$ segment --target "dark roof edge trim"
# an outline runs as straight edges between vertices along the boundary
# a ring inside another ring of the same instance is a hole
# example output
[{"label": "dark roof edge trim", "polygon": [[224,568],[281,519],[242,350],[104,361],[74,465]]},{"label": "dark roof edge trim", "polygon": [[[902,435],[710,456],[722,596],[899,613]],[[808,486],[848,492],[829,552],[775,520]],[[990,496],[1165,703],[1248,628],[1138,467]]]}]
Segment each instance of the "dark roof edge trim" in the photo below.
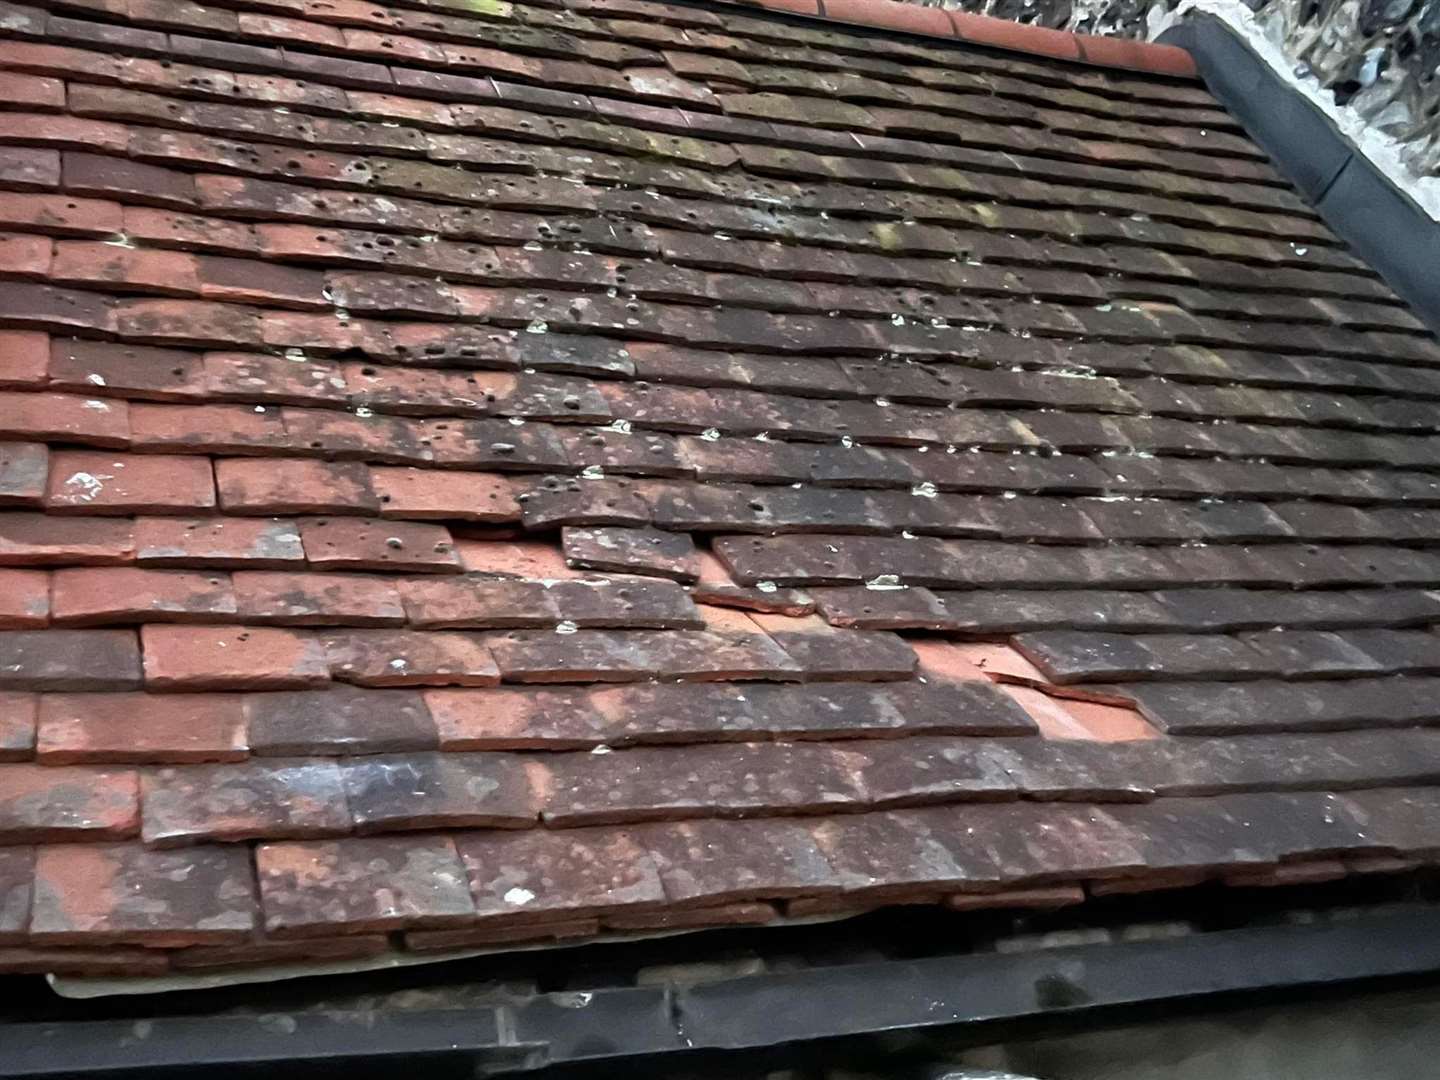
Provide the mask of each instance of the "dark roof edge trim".
[{"label": "dark roof edge trim", "polygon": [[1194,58],[1207,86],[1316,208],[1329,226],[1378,272],[1433,330],[1440,334],[1440,278],[1434,270],[1440,263],[1440,225],[1352,144],[1319,109],[1254,52],[1240,35],[1214,15],[1195,13],[1160,36],[1161,40],[1184,47]]},{"label": "dark roof edge trim", "polygon": [[146,1021],[146,1037],[136,1039],[134,1018],[0,1025],[0,1077],[82,1076],[121,1070],[323,1062],[412,1063],[419,1057],[467,1060],[484,1071],[643,1058],[694,1051],[738,1051],[875,1034],[1093,1012],[1151,1003],[1340,986],[1368,980],[1431,976],[1440,970],[1440,908],[1419,905],[1338,922],[1254,927],[1143,941],[1073,946],[1018,954],[988,953],[873,962],[747,976],[686,987],[626,987],[538,995],[503,1005],[414,1011],[369,1009],[157,1017]]},{"label": "dark roof edge trim", "polygon": [[922,6],[906,0],[724,0],[732,7],[764,10],[903,33],[958,40],[967,44],[1046,57],[1080,64],[1191,79],[1198,78],[1196,64],[1182,47],[1079,33],[1026,24],[974,13]]}]

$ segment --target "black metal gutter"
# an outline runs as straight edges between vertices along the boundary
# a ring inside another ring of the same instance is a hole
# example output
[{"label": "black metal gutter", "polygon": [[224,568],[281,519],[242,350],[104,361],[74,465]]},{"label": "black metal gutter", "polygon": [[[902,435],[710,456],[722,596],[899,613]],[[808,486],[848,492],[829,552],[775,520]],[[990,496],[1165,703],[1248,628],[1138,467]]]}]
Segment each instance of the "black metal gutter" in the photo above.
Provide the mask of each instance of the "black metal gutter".
[{"label": "black metal gutter", "polygon": [[797,972],[757,975],[683,988],[622,988],[540,995],[482,1008],[280,1012],[263,1016],[223,1015],[0,1025],[0,1078],[139,1074],[263,1065],[374,1066],[459,1065],[470,1075],[495,1075],[554,1066],[673,1058],[692,1051],[737,1051],[844,1039],[879,1033],[936,1031],[968,1024],[1072,1015],[1181,999],[1333,987],[1365,980],[1440,973],[1440,908],[1428,907],[1319,925],[1285,925],[1195,934],[1177,939],[1079,946],[1015,954],[988,953],[818,967]]},{"label": "black metal gutter", "polygon": [[1219,18],[1209,14],[1193,13],[1160,36],[1160,42],[1181,46],[1192,53],[1206,85],[1323,217],[1330,228],[1368,262],[1434,331],[1440,334],[1440,225],[1349,142],[1324,113],[1251,50],[1247,43]]}]

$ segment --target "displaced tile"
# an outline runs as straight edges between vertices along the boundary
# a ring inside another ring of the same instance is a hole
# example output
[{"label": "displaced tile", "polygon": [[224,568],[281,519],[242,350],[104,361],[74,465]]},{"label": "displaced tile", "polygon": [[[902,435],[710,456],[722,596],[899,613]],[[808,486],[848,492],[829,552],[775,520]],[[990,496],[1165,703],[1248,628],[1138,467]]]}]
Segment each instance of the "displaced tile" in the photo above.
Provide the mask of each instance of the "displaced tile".
[{"label": "displaced tile", "polygon": [[810,681],[846,679],[869,680],[908,679],[913,674],[917,661],[914,652],[899,636],[889,632],[852,630],[833,628],[819,615],[798,619],[780,615],[756,613],[750,616],[798,665],[803,679]]},{"label": "displaced tile", "polygon": [[655,529],[591,528],[566,527],[562,532],[566,560],[574,567],[605,572],[642,574],[668,578],[682,582],[693,582],[699,576],[694,544],[688,534],[670,533]]},{"label": "displaced tile", "polygon": [[699,579],[691,588],[693,599],[698,603],[795,616],[807,615],[815,611],[815,603],[809,594],[793,589],[781,589],[768,582],[762,582],[758,587],[747,587],[736,584],[722,563],[707,551],[697,551],[699,562]]}]

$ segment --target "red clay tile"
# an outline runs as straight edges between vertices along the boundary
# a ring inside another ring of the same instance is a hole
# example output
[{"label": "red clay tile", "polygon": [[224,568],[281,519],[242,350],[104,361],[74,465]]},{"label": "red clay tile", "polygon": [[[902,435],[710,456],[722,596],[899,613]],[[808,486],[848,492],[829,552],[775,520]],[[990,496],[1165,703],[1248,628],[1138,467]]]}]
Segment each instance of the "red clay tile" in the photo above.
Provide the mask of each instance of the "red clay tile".
[{"label": "red clay tile", "polygon": [[691,589],[691,595],[698,604],[728,607],[746,611],[768,612],[797,617],[813,613],[816,605],[809,595],[797,589],[760,588],[737,585],[724,565],[708,551],[698,550],[697,555],[699,565],[697,582]]},{"label": "red clay tile", "polygon": [[46,226],[62,233],[68,232],[92,235],[107,235],[122,228],[122,209],[119,203],[106,200],[83,199],[47,193],[6,193],[0,193],[0,220]]},{"label": "red clay tile", "polygon": [[33,848],[26,846],[0,848],[0,945],[20,942],[25,939],[30,915],[32,890],[34,855]]},{"label": "red clay tile", "polygon": [[36,741],[36,718],[38,710],[38,698],[35,694],[20,692],[0,692],[0,762],[27,760],[34,755]]},{"label": "red clay tile", "polygon": [[869,681],[911,678],[916,665],[916,656],[908,644],[897,635],[886,631],[849,630],[832,627],[819,615],[797,618],[781,615],[752,613],[750,617],[797,663],[803,679],[810,681],[858,680]]},{"label": "red clay tile", "polygon": [[1021,705],[1030,716],[1038,724],[1043,735],[1053,739],[1085,739],[1091,737],[1085,725],[1068,710],[1065,703],[1031,687],[1004,684],[1001,689]]},{"label": "red clay tile", "polygon": [[297,689],[324,685],[330,678],[323,642],[290,630],[259,627],[176,627],[146,624],[141,631],[146,688],[152,691],[176,692],[208,690]]},{"label": "red clay tile", "polygon": [[130,977],[164,975],[169,969],[169,960],[162,950],[134,947],[38,947],[16,946],[0,949],[0,968],[9,973],[22,974]]},{"label": "red clay tile", "polygon": [[191,512],[215,507],[215,488],[210,460],[200,457],[133,455],[77,451],[61,451],[50,454],[50,477],[44,504],[51,513],[96,514],[127,514]]},{"label": "red clay tile", "polygon": [[238,571],[231,575],[239,620],[248,623],[272,623],[280,625],[378,626],[403,624],[407,618],[395,582],[371,575],[328,573]]},{"label": "red clay tile", "polygon": [[153,622],[231,622],[236,613],[236,604],[227,573],[153,570],[126,567],[62,568],[53,572],[51,590],[54,622],[58,625],[87,626]]},{"label": "red clay tile", "polygon": [[427,690],[424,698],[438,730],[442,750],[588,749],[605,742],[606,723],[582,689],[541,690],[498,688]]},{"label": "red clay tile", "polygon": [[358,462],[328,462],[309,459],[237,458],[216,461],[215,474],[221,506],[226,513],[269,516],[292,514],[375,514],[381,502],[371,487],[369,471]]},{"label": "red clay tile", "polygon": [[122,447],[130,442],[129,414],[126,402],[51,393],[18,393],[0,392],[0,438],[12,438],[83,443],[97,446]]},{"label": "red clay tile", "polygon": [[258,315],[250,308],[196,300],[166,299],[127,299],[117,302],[115,314],[117,328],[123,334],[138,341],[166,344],[229,348],[262,344]]},{"label": "red clay tile", "polygon": [[580,569],[659,576],[682,582],[691,582],[697,579],[699,571],[694,542],[687,534],[648,529],[566,527],[562,532],[562,543],[567,563]]},{"label": "red clay tile", "polygon": [[986,643],[957,643],[954,647],[962,657],[991,680],[1025,686],[1049,686],[1049,681],[1039,670],[1017,651],[1007,645]]},{"label": "red clay tile", "polygon": [[411,468],[371,467],[370,479],[378,498],[379,513],[384,517],[506,523],[520,521],[520,508],[506,479],[493,474],[428,470]]},{"label": "red clay tile", "polygon": [[627,831],[603,829],[531,830],[515,833],[481,832],[463,833],[455,838],[469,875],[477,916],[491,925],[539,923],[659,907],[666,899],[657,870],[647,850]]},{"label": "red clay tile", "polygon": [[305,558],[298,526],[294,521],[282,519],[211,518],[207,519],[159,518],[138,518],[134,524],[134,557],[140,564],[149,566],[257,569],[284,569],[304,566]]},{"label": "red clay tile", "polygon": [[0,443],[0,506],[37,506],[42,502],[48,477],[49,452],[45,445],[33,443]]},{"label": "red clay tile", "polygon": [[15,330],[0,330],[0,388],[22,387],[37,387],[44,383],[48,366],[49,348],[49,335],[42,332]]},{"label": "red clay tile", "polygon": [[[200,357],[187,351],[82,339],[57,339],[51,343],[48,377],[51,388],[81,393],[96,392],[97,387],[107,388],[104,393],[164,400],[193,398],[200,369]],[[132,411],[132,434],[135,419]]]},{"label": "red clay tile", "polygon": [[990,909],[1056,909],[1083,903],[1086,897],[1084,889],[1078,886],[1054,886],[981,893],[962,893],[949,896],[945,901],[946,906],[956,911],[966,911]]},{"label": "red clay tile", "polygon": [[441,525],[340,517],[300,519],[299,526],[307,560],[314,569],[456,572],[461,570],[450,532]]},{"label": "red clay tile", "polygon": [[172,847],[208,841],[232,842],[253,839],[304,839],[346,834],[352,828],[340,769],[334,761],[269,759],[236,764],[196,765],[146,771],[142,778],[142,839],[152,847]]},{"label": "red clay tile", "polygon": [[144,250],[91,241],[63,240],[56,243],[54,262],[50,275],[57,282],[99,289],[123,289],[129,291],[178,296],[195,295],[200,288],[196,256],[184,252],[152,249]]},{"label": "red clay tile", "polygon": [[436,725],[419,693],[408,690],[378,690],[337,686],[323,691],[251,694],[245,700],[249,744],[254,754],[270,756],[293,756],[309,754],[388,753],[433,750],[438,744]]},{"label": "red clay tile", "polygon": [[52,260],[52,243],[48,237],[0,233],[0,259],[13,276],[34,279],[45,279],[51,276]]},{"label": "red clay tile", "polygon": [[80,763],[149,764],[242,760],[248,756],[240,698],[227,694],[151,695],[140,693],[88,694],[59,694],[41,695],[35,751],[38,760],[51,765]]},{"label": "red clay tile", "polygon": [[680,910],[663,910],[633,913],[620,912],[608,914],[601,920],[606,929],[621,931],[672,930],[697,929],[726,926],[762,925],[778,918],[779,913],[775,906],[766,903],[748,902]]},{"label": "red clay tile", "polygon": [[0,516],[0,564],[14,566],[63,564],[68,565],[106,565],[133,561],[135,557],[134,524],[128,519],[89,518],[59,519],[40,514],[8,512]]},{"label": "red clay tile", "polygon": [[489,634],[486,640],[505,681],[539,683],[650,681],[654,679],[694,681],[728,681],[752,679],[796,680],[799,665],[763,634],[668,631],[577,630],[573,635],[533,629]]},{"label": "red clay tile", "polygon": [[497,578],[483,578],[467,575],[463,577],[410,578],[400,585],[408,620],[413,626],[429,628],[485,628],[551,626],[558,624],[562,617],[554,595],[545,582]]},{"label": "red clay tile", "polygon": [[0,76],[0,98],[15,106],[50,108],[64,108],[64,85],[60,80],[12,72],[2,72]]},{"label": "red clay tile", "polygon": [[0,570],[0,629],[28,629],[46,625],[50,614],[49,575],[41,571],[17,570]]},{"label": "red clay tile", "polygon": [[150,851],[136,844],[68,844],[42,847],[37,853],[35,901],[29,938],[36,943],[75,944],[129,943],[168,947],[236,942],[248,939],[256,919],[256,903],[247,853],[242,848],[208,847],[173,853]]},{"label": "red clay tile", "polygon": [[1223,876],[1224,883],[1238,887],[1281,887],[1316,884],[1337,880],[1346,876],[1347,870],[1345,863],[1339,859],[1316,859],[1268,868],[1250,868],[1228,871]]},{"label": "red clay tile", "polygon": [[461,541],[459,548],[465,571],[476,573],[485,573],[541,580],[552,580],[578,577],[582,575],[567,565],[559,545],[540,541]]},{"label": "red clay tile", "polygon": [[907,639],[918,658],[920,677],[947,682],[989,682],[989,676],[961,647],[952,642],[924,639]]},{"label": "red clay tile", "polygon": [[526,829],[537,825],[546,774],[543,763],[512,754],[447,752],[365,757],[348,762],[344,768],[345,795],[359,833],[402,830],[450,828]]},{"label": "red clay tile", "polygon": [[134,630],[57,630],[30,630],[0,631],[0,688],[21,690],[82,691],[125,690],[139,687],[140,680],[140,655]]},{"label": "red clay tile", "polygon": [[277,936],[325,936],[333,934],[461,925],[473,920],[475,910],[466,883],[464,867],[449,836],[415,836],[262,844],[255,851],[266,931]]},{"label": "red clay tile", "polygon": [[406,948],[419,952],[479,948],[511,944],[560,941],[593,936],[600,932],[600,920],[591,918],[544,922],[532,925],[498,926],[487,924],[478,928],[449,930],[411,931],[404,935]]},{"label": "red clay tile", "polygon": [[150,451],[162,449],[169,452],[228,453],[275,452],[289,444],[278,409],[259,406],[146,404],[137,402],[131,409],[131,428],[134,445]]},{"label": "red clay tile", "polygon": [[186,971],[250,967],[266,964],[282,965],[304,963],[360,960],[381,955],[390,949],[389,939],[382,935],[353,934],[342,937],[275,941],[256,937],[244,944],[189,947],[172,951],[165,955],[173,969]]},{"label": "red clay tile", "polygon": [[476,637],[456,632],[399,630],[357,630],[345,632],[333,632],[325,635],[325,648],[334,678],[341,681],[372,687],[429,686],[486,686],[498,683],[500,677],[494,661],[483,643]]},{"label": "red clay tile", "polygon": [[1063,701],[1064,708],[1089,738],[1107,742],[1126,741],[1157,738],[1160,734],[1136,709],[1080,700]]},{"label": "red clay tile", "polygon": [[134,770],[75,767],[60,769],[29,763],[0,765],[0,835],[4,844],[118,838],[134,835],[139,827],[138,778]]}]

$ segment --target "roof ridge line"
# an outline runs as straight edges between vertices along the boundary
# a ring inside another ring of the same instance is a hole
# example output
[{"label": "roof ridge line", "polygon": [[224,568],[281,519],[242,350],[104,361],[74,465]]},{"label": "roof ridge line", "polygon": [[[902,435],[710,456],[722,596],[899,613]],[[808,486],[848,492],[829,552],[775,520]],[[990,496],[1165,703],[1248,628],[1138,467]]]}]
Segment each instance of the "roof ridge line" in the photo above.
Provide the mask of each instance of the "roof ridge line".
[{"label": "roof ridge line", "polygon": [[926,36],[958,39],[966,43],[1064,60],[1093,66],[1194,79],[1199,79],[1196,63],[1188,51],[1178,46],[1072,32],[1025,24],[975,13],[920,6],[905,0],[721,0],[729,6],[765,9],[795,15]]}]

